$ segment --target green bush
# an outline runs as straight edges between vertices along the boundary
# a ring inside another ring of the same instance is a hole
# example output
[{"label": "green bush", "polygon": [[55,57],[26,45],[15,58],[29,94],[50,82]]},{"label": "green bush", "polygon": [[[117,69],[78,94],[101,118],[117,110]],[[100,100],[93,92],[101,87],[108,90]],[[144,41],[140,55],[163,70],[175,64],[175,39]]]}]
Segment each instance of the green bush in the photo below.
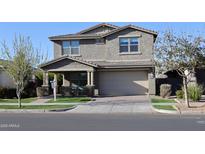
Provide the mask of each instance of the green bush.
[{"label": "green bush", "polygon": [[194,84],[192,84],[188,86],[188,96],[191,100],[196,101],[200,100],[203,93],[204,89],[202,85]]},{"label": "green bush", "polygon": [[0,98],[3,98],[6,94],[6,88],[0,87]]},{"label": "green bush", "polygon": [[176,97],[179,99],[183,99],[184,95],[184,94],[183,90],[177,90],[176,93]]},{"label": "green bush", "polygon": [[12,88],[0,87],[0,98],[12,98],[16,97],[16,89]]},{"label": "green bush", "polygon": [[163,84],[161,85],[160,86],[160,96],[164,98],[167,97],[169,97],[171,94],[171,85],[169,84]]}]

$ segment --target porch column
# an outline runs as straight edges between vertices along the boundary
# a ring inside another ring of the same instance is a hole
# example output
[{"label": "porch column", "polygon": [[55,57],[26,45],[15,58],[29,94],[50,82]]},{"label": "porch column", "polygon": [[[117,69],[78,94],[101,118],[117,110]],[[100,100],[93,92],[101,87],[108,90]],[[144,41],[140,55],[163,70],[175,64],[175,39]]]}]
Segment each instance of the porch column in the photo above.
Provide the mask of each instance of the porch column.
[{"label": "porch column", "polygon": [[43,96],[48,96],[49,94],[49,85],[48,72],[43,72],[43,79],[42,92],[41,92]]},{"label": "porch column", "polygon": [[48,86],[48,81],[49,83],[48,76],[48,72],[43,72],[43,86]]},{"label": "porch column", "polygon": [[66,75],[62,74],[63,84],[62,86],[65,86],[65,76]]},{"label": "porch column", "polygon": [[90,73],[91,76],[90,83],[91,81],[90,85],[93,86],[94,84],[94,74],[92,70]]},{"label": "porch column", "polygon": [[56,93],[58,93],[58,85],[57,78],[57,74],[54,74],[54,80],[56,84],[55,83],[56,87]]},{"label": "porch column", "polygon": [[90,73],[91,72],[87,71],[87,84],[89,87],[90,83]]},{"label": "porch column", "polygon": [[54,74],[54,80],[56,83],[56,87],[57,85],[57,74]]}]

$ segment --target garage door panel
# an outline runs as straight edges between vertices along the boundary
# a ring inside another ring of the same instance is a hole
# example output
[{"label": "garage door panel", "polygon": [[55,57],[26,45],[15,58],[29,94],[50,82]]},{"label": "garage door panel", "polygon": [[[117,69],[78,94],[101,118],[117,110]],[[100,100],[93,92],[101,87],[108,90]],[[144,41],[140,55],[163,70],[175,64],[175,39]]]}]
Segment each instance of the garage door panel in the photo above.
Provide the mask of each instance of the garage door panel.
[{"label": "garage door panel", "polygon": [[113,95],[111,96],[120,95],[131,95],[142,94],[146,94],[148,90],[148,85],[147,72],[145,71],[137,71],[135,72],[128,71],[124,72],[100,72],[99,81],[99,86],[100,94],[103,95]]}]

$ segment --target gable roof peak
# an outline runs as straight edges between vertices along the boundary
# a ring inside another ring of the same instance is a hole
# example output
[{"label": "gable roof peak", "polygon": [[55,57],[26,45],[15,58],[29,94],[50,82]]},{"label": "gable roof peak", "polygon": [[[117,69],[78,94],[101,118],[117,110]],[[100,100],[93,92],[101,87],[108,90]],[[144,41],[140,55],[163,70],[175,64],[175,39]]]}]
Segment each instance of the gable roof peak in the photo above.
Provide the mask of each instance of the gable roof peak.
[{"label": "gable roof peak", "polygon": [[95,25],[89,28],[83,30],[75,34],[83,34],[92,30],[96,29],[100,27],[106,27],[104,26],[109,27],[115,29],[120,28],[118,26],[107,23],[102,23]]},{"label": "gable roof peak", "polygon": [[123,26],[113,30],[101,36],[103,37],[108,36],[112,34],[123,30],[129,28],[131,28],[144,32],[154,35],[155,37],[159,34],[158,33],[152,30],[149,30],[135,25],[129,24],[130,25]]}]

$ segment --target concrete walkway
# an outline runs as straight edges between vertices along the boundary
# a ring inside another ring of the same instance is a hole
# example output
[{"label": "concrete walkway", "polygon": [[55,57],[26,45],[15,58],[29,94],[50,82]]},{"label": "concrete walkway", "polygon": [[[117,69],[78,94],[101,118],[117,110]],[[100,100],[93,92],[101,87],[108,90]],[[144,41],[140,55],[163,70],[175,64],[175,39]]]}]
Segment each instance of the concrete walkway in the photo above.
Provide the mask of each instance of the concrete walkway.
[{"label": "concrete walkway", "polygon": [[[62,103],[45,103],[47,102],[52,99],[53,99],[53,96],[49,96],[45,97],[39,98],[38,99],[32,102],[28,103],[20,103],[25,106],[38,105],[75,105],[82,104],[82,102],[78,102],[80,103],[76,102]],[[17,103],[0,103],[0,106],[7,105],[20,105]]]},{"label": "concrete walkway", "polygon": [[96,98],[96,101],[91,102],[87,104],[82,104],[78,105],[75,109],[67,111],[67,112],[72,113],[99,113],[103,114],[103,113],[107,114],[112,113],[127,113],[131,114],[138,113],[151,114],[156,112],[152,110],[152,107],[148,96],[144,95],[145,96],[128,96],[112,97]]},{"label": "concrete walkway", "polygon": [[31,104],[38,104],[45,103],[54,98],[51,96],[47,96],[49,97],[45,97],[39,98],[36,100],[30,103]]},{"label": "concrete walkway", "polygon": [[[70,102],[68,103],[21,103],[21,105],[25,106],[29,106],[38,105],[36,106],[41,105],[78,105],[83,103],[72,102],[74,103]],[[17,103],[0,103],[0,106],[9,105],[20,105]]]}]

